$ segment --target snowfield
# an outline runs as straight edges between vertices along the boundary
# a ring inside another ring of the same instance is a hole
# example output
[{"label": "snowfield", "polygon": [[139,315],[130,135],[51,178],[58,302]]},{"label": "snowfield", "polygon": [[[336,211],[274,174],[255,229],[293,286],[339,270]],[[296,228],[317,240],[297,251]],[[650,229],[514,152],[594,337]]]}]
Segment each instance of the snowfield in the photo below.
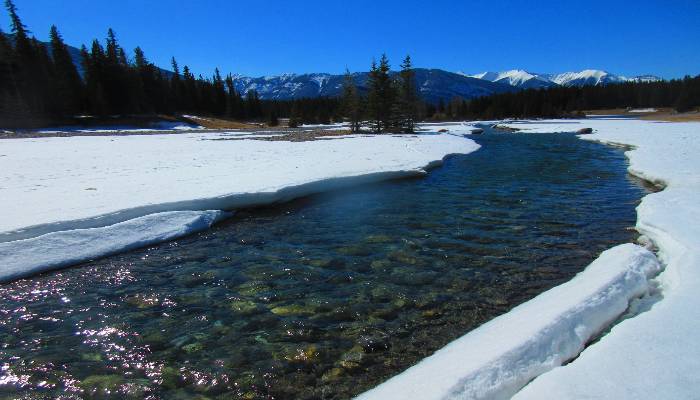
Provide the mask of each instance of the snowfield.
[{"label": "snowfield", "polygon": [[[662,298],[647,311],[619,323],[599,342],[589,347],[573,362],[543,375],[524,388],[515,398],[520,399],[569,399],[592,398],[625,399],[699,399],[700,387],[700,290],[700,123],[672,123],[637,121],[593,121],[579,121],[580,127],[592,127],[596,133],[582,138],[613,144],[622,144],[635,147],[628,152],[631,173],[665,186],[663,191],[646,196],[638,208],[637,229],[659,247],[659,256],[666,268],[656,279]],[[527,124],[534,130],[544,131],[549,128],[546,124]]]},{"label": "snowfield", "polygon": [[471,140],[449,135],[361,136],[304,142],[241,140],[212,140],[232,138],[226,132],[171,135],[78,137],[62,137],[0,140],[0,282],[143,245],[171,239],[209,226],[219,218],[218,211],[288,200],[313,193],[349,185],[386,179],[425,174],[425,168],[440,162],[447,154],[475,152],[479,146]]},{"label": "snowfield", "polygon": [[[700,123],[666,123],[621,119],[585,119],[505,122],[509,126],[528,132],[574,132],[587,127],[594,128],[594,135],[581,135],[582,139],[633,147],[627,152],[630,173],[664,186],[663,191],[646,196],[638,208],[637,230],[659,248],[659,260],[649,251],[633,244],[621,245],[607,251],[573,279],[540,295],[461,337],[418,364],[362,395],[358,399],[579,399],[699,399],[700,386],[700,275]],[[584,350],[584,345],[613,324],[610,332]],[[578,355],[576,359],[565,366],[560,366]]]}]

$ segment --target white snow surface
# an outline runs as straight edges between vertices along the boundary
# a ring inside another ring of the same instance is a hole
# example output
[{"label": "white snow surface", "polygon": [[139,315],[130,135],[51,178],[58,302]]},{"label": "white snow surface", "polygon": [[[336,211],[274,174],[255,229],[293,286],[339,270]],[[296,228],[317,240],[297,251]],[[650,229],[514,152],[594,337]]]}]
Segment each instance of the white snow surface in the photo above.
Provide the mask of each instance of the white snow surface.
[{"label": "white snow surface", "polygon": [[658,110],[655,108],[642,108],[638,109],[631,109],[627,112],[634,113],[648,113],[655,112]]},{"label": "white snow surface", "polygon": [[[592,127],[595,133],[580,138],[616,145],[632,146],[627,152],[630,173],[665,187],[663,191],[645,196],[638,208],[637,230],[658,246],[660,264],[652,253],[633,244],[620,245],[605,252],[574,279],[547,292],[468,333],[406,371],[362,395],[358,399],[497,399],[513,397],[517,399],[624,399],[697,398],[700,390],[700,295],[700,182],[700,124],[597,118],[581,120],[506,121],[501,123],[530,132],[575,132],[582,128]],[[612,322],[612,329],[566,366],[559,366],[578,355],[587,341],[597,333],[610,328]],[[622,314],[627,317],[614,323]]]},{"label": "white snow surface", "polygon": [[226,215],[223,211],[210,210],[208,211],[174,211],[151,214],[105,227],[81,229],[48,233],[34,238],[0,243],[0,259],[2,263],[0,269],[0,282],[12,280],[78,263],[87,260],[149,245],[173,239],[209,228],[212,224]]},{"label": "white snow surface", "polygon": [[[645,196],[638,208],[637,229],[658,246],[660,259],[665,263],[665,270],[656,278],[662,298],[647,311],[619,323],[597,343],[589,347],[573,362],[543,375],[524,388],[515,398],[520,399],[662,399],[697,399],[700,392],[700,295],[700,184],[700,123],[672,123],[629,120],[577,120],[578,127],[591,127],[597,133],[581,137],[606,143],[633,146],[627,153],[632,174],[665,186],[663,191]],[[528,124],[532,131],[551,131],[551,124],[557,121],[542,121]]]},{"label": "white snow surface", "polygon": [[[116,247],[131,248],[127,242],[150,243],[148,237],[162,237],[159,232],[183,223],[182,215],[163,213],[171,211],[197,211],[202,219],[213,210],[233,210],[237,208],[272,203],[344,186],[393,178],[425,174],[425,168],[437,164],[448,154],[474,152],[479,146],[471,140],[449,135],[400,135],[362,136],[303,142],[243,140],[211,140],[227,138],[227,134],[207,132],[175,135],[74,137],[0,140],[0,243],[5,242],[0,258],[0,278],[19,276],[23,267],[28,271],[45,270],[47,265],[60,266],[114,252]],[[102,242],[110,230],[84,230],[111,226],[124,232],[126,239],[112,248]],[[47,247],[54,249],[50,262],[31,255],[33,250]],[[145,222],[155,227],[143,236],[131,235],[131,229],[141,229]],[[73,237],[83,246],[82,257],[72,257]],[[161,212],[160,217],[124,225],[116,224]],[[63,253],[55,248],[61,243],[66,244]],[[87,249],[89,242],[101,251]],[[87,241],[87,235],[93,236],[93,241]]]}]

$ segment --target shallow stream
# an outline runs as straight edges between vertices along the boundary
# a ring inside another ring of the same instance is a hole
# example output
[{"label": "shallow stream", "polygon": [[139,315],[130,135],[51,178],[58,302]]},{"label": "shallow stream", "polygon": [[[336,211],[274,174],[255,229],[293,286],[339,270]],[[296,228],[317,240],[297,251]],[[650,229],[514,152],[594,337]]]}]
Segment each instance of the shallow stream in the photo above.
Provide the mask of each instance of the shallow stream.
[{"label": "shallow stream", "polygon": [[483,147],[473,154],[449,156],[444,164],[423,178],[392,181],[318,195],[268,208],[243,211],[212,230],[171,242],[0,286],[0,397],[51,398],[129,398],[204,398],[347,399],[402,371],[468,331],[575,275],[608,247],[635,240],[635,207],[647,190],[627,175],[623,151],[581,140],[570,134],[486,134],[474,137]]}]

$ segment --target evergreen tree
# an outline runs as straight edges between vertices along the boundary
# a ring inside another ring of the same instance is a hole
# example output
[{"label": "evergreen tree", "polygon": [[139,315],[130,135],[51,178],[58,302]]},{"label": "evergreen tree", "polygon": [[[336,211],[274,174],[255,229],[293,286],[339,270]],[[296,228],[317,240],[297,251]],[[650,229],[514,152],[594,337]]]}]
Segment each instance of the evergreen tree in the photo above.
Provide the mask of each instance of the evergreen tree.
[{"label": "evergreen tree", "polygon": [[368,80],[367,84],[368,88],[367,103],[367,115],[369,119],[370,129],[375,132],[381,132],[382,127],[381,120],[382,119],[380,106],[381,100],[380,73],[375,60],[373,58],[370,70],[368,74]]},{"label": "evergreen tree", "polygon": [[415,128],[415,123],[418,118],[417,114],[419,101],[415,81],[415,74],[412,68],[410,56],[407,55],[402,64],[397,87],[397,99],[396,101],[398,113],[398,128],[404,132],[413,132]]},{"label": "evergreen tree", "polygon": [[171,57],[171,65],[173,72],[170,82],[173,103],[175,107],[175,109],[179,110],[183,107],[182,96],[183,89],[182,86],[182,82],[179,67],[175,57]]},{"label": "evergreen tree", "polygon": [[214,97],[213,96],[214,104],[212,112],[218,116],[222,116],[226,113],[227,97],[225,86],[219,70],[218,68],[215,68],[215,72],[212,80]]},{"label": "evergreen tree", "polygon": [[348,69],[346,69],[343,84],[343,90],[342,101],[343,113],[350,123],[351,131],[357,133],[360,129],[360,99],[358,95],[354,80]]},{"label": "evergreen tree", "polygon": [[390,67],[386,54],[383,54],[377,67],[374,62],[371,73],[372,77],[372,85],[370,88],[371,97],[373,97],[374,106],[373,113],[375,131],[382,132],[391,128],[391,123],[392,107],[394,103],[394,85],[389,75]]},{"label": "evergreen tree", "polygon": [[55,87],[56,91],[54,94],[59,100],[58,104],[60,104],[59,113],[63,115],[74,115],[82,110],[83,102],[83,84],[72,58],[55,25],[50,29],[50,42],[55,74]]},{"label": "evergreen tree", "polygon": [[21,94],[18,88],[15,73],[17,69],[15,57],[14,49],[2,31],[0,29],[0,120],[5,121],[8,127],[13,127],[18,121],[28,117],[29,111],[21,96]]},{"label": "evergreen tree", "polygon": [[39,85],[49,78],[43,76],[46,65],[41,65],[42,60],[37,59],[36,48],[28,36],[28,32],[17,13],[17,8],[11,0],[6,0],[5,4],[11,20],[11,31],[14,37],[14,65],[15,71],[14,76],[20,108],[30,114],[41,115],[46,111],[44,105],[45,99],[43,96],[44,89]]}]

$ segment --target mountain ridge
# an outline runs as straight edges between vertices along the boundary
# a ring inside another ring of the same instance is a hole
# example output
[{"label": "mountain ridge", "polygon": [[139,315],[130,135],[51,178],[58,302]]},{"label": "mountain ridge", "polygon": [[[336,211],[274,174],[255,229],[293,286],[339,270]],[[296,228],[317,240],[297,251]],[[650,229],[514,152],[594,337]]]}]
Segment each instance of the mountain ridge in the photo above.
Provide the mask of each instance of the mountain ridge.
[{"label": "mountain ridge", "polygon": [[506,83],[512,86],[524,89],[535,88],[543,88],[561,86],[567,87],[593,85],[603,85],[612,83],[633,82],[650,82],[663,80],[661,78],[651,75],[643,75],[632,77],[627,77],[620,75],[613,74],[603,70],[589,69],[578,71],[551,74],[535,73],[520,69],[497,72],[489,71],[471,75],[462,73],[467,76],[494,82]]},{"label": "mountain ridge", "polygon": [[[434,68],[415,68],[416,86],[422,98],[431,103],[437,103],[441,100],[448,101],[454,97],[469,99],[526,89],[536,89],[563,86],[601,85],[622,82],[654,82],[662,79],[652,75],[644,75],[628,78],[599,70],[587,70],[554,74],[533,73],[520,69],[498,72],[486,72],[470,75],[460,72],[452,72]],[[286,74],[252,77],[239,74],[233,75],[235,89],[243,95],[254,89],[260,98],[266,100],[288,100],[309,97],[333,97],[341,95],[344,75],[327,73],[286,73]],[[369,72],[356,72],[352,74],[360,93],[367,93]],[[84,74],[80,57],[80,49],[67,45],[70,54],[81,76]],[[173,72],[156,66],[160,72],[169,77]],[[391,71],[390,75],[395,75],[397,71]],[[50,49],[49,43],[43,42]],[[12,34],[5,34],[11,38]]]}]

